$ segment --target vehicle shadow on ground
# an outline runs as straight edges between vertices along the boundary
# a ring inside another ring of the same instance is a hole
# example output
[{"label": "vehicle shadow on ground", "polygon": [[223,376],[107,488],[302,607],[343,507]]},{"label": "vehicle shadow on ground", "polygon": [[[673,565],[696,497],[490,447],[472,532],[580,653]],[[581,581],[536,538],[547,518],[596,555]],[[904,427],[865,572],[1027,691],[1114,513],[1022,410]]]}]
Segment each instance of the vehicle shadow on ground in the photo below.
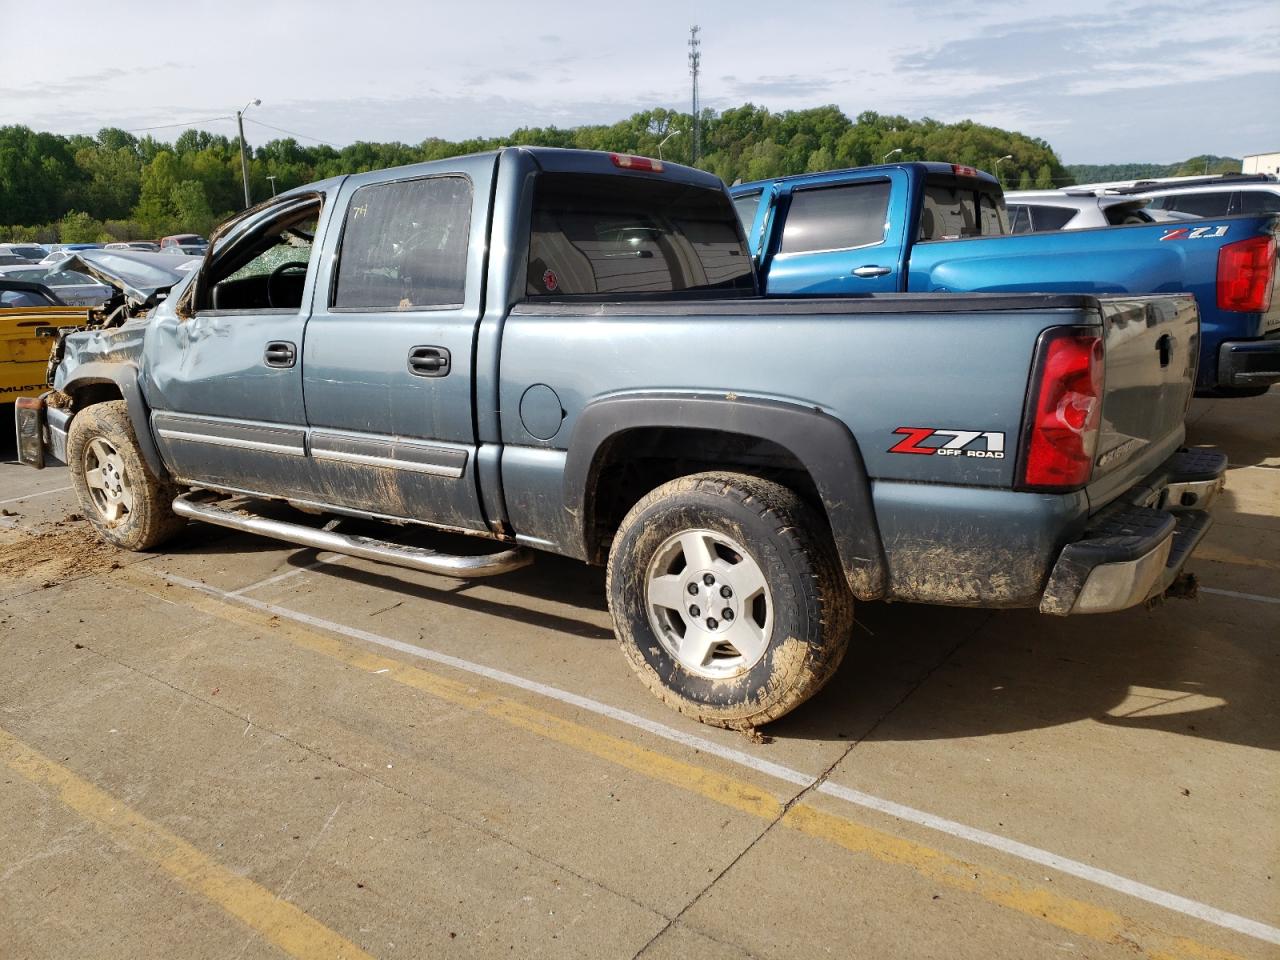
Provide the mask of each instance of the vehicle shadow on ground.
[{"label": "vehicle shadow on ground", "polygon": [[1213,446],[1225,451],[1232,466],[1255,466],[1280,455],[1280,389],[1274,388],[1266,394],[1255,398],[1205,399],[1193,400],[1188,410],[1185,443],[1189,446]]},{"label": "vehicle shadow on ground", "polygon": [[803,709],[769,727],[771,736],[830,739],[833,731],[847,733],[852,704],[879,702],[882,709],[857,736],[880,741],[943,740],[1015,733],[1089,720],[1114,728],[1138,728],[1274,750],[1280,749],[1280,711],[1274,694],[1280,679],[1280,657],[1275,644],[1257,624],[1242,629],[1208,616],[1210,601],[1172,601],[1156,608],[1095,617],[1049,618],[1030,610],[985,612],[891,604],[860,604],[858,618],[874,635],[857,630],[843,665],[824,691]]},{"label": "vehicle shadow on ground", "polygon": [[[1273,692],[1280,687],[1280,651],[1256,622],[1237,630],[1208,601],[1172,601],[1158,607],[1095,617],[1052,618],[1031,610],[987,611],[886,603],[859,603],[849,652],[837,674],[817,697],[766,730],[772,738],[829,741],[860,739],[900,741],[972,738],[1047,728],[1087,720],[1119,728],[1139,728],[1275,750],[1280,749],[1280,712]],[[429,586],[413,572],[342,565],[322,566],[325,576],[602,642],[601,656],[615,656],[613,632],[599,624],[606,611],[603,570],[543,553],[532,566],[492,579]],[[484,541],[423,531],[412,536],[413,542],[443,550],[485,550]],[[316,551],[298,550],[287,561],[298,568],[315,562]]]}]

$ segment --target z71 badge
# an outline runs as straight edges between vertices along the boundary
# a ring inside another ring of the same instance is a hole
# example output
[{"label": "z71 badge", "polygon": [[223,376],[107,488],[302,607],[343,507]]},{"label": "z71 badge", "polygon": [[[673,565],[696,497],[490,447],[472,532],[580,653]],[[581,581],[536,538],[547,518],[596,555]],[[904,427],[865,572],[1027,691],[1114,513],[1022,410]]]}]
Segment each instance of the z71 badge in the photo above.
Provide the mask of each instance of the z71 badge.
[{"label": "z71 badge", "polygon": [[[889,453],[949,456],[962,456],[976,458],[1003,459],[1005,455],[1005,434],[1000,432],[910,427],[899,427],[892,432],[905,437],[889,449]],[[979,440],[983,441],[984,448],[972,448]]]}]

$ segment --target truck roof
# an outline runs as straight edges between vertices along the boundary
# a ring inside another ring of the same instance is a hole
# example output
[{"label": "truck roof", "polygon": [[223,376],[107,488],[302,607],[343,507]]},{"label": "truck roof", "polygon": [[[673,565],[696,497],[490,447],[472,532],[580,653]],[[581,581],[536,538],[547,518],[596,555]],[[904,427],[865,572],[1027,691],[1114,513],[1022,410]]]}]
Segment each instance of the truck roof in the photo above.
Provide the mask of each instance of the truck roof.
[{"label": "truck roof", "polygon": [[[545,172],[659,177],[664,180],[721,190],[725,185],[715,174],[672,162],[616,152],[535,146],[513,145],[492,150],[422,162],[367,172],[385,175],[387,179],[410,178],[421,175],[429,175],[455,167],[458,160],[515,153],[521,153],[529,157]],[[327,192],[345,178],[340,176],[292,188],[275,198],[317,192]]]},{"label": "truck roof", "polygon": [[975,179],[999,187],[998,181],[993,175],[974,168],[938,161],[908,161],[903,162],[873,165],[820,172],[784,176],[738,184],[731,187],[731,193],[736,196],[763,188],[766,184],[779,183],[795,183],[818,184],[830,181],[838,181],[848,174],[881,171],[904,170],[911,174],[918,176],[931,174],[952,176],[957,175],[957,167],[974,172],[965,176],[970,179]]}]

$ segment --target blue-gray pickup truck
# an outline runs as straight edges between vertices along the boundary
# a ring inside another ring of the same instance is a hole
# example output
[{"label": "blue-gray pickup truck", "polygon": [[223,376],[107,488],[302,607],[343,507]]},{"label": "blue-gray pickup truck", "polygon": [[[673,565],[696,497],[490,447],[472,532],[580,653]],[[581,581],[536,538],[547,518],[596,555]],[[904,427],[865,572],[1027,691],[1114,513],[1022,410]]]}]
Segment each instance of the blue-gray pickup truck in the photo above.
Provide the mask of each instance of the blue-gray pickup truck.
[{"label": "blue-gray pickup truck", "polygon": [[[1114,611],[1168,594],[1204,531],[1227,464],[1219,451],[1184,449],[1184,416],[1195,378],[1199,320],[1191,296],[908,294],[816,300],[762,297],[746,240],[725,187],[707,173],[634,156],[511,147],[496,152],[327,180],[272,198],[219,229],[200,268],[181,280],[112,270],[106,252],[82,254],[81,267],[118,285],[98,324],[60,337],[49,392],[17,404],[21,459],[66,462],[86,516],[109,543],[152,550],[191,519],[454,577],[503,574],[544,550],[607,566],[607,597],[623,649],[643,682],[669,704],[708,723],[747,729],[780,716],[815,693],[837,667],[849,640],[854,599],[1038,609],[1050,615]],[[442,552],[402,542],[411,523],[491,540],[491,552]]]}]

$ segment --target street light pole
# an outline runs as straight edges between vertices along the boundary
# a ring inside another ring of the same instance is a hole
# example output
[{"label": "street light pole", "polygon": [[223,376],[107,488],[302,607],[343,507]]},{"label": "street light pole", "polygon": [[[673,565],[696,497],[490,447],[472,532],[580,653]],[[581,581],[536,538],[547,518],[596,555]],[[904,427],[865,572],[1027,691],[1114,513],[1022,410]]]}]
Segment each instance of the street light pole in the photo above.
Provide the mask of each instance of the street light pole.
[{"label": "street light pole", "polygon": [[276,196],[276,189],[275,182],[278,176],[274,175],[268,175],[266,178],[268,179],[271,185],[272,193],[272,197]]},{"label": "street light pole", "polygon": [[882,164],[887,162],[890,157],[903,152],[903,148],[895,148],[883,156],[882,160]]},{"label": "street light pole", "polygon": [[1001,163],[1007,160],[1013,160],[1013,155],[1005,155],[1005,156],[998,158],[995,163],[995,167],[994,171],[997,181],[1003,185],[1003,181],[1000,179],[999,168]]},{"label": "street light pole", "polygon": [[658,150],[658,159],[662,160],[662,149],[666,142],[673,137],[681,133],[679,130],[672,130],[662,139],[658,145],[657,152]]},{"label": "street light pole", "polygon": [[252,205],[250,195],[248,162],[243,124],[243,114],[252,106],[257,106],[261,104],[261,99],[254,99],[243,108],[236,112],[239,133],[241,162],[245,204],[246,209]]}]

